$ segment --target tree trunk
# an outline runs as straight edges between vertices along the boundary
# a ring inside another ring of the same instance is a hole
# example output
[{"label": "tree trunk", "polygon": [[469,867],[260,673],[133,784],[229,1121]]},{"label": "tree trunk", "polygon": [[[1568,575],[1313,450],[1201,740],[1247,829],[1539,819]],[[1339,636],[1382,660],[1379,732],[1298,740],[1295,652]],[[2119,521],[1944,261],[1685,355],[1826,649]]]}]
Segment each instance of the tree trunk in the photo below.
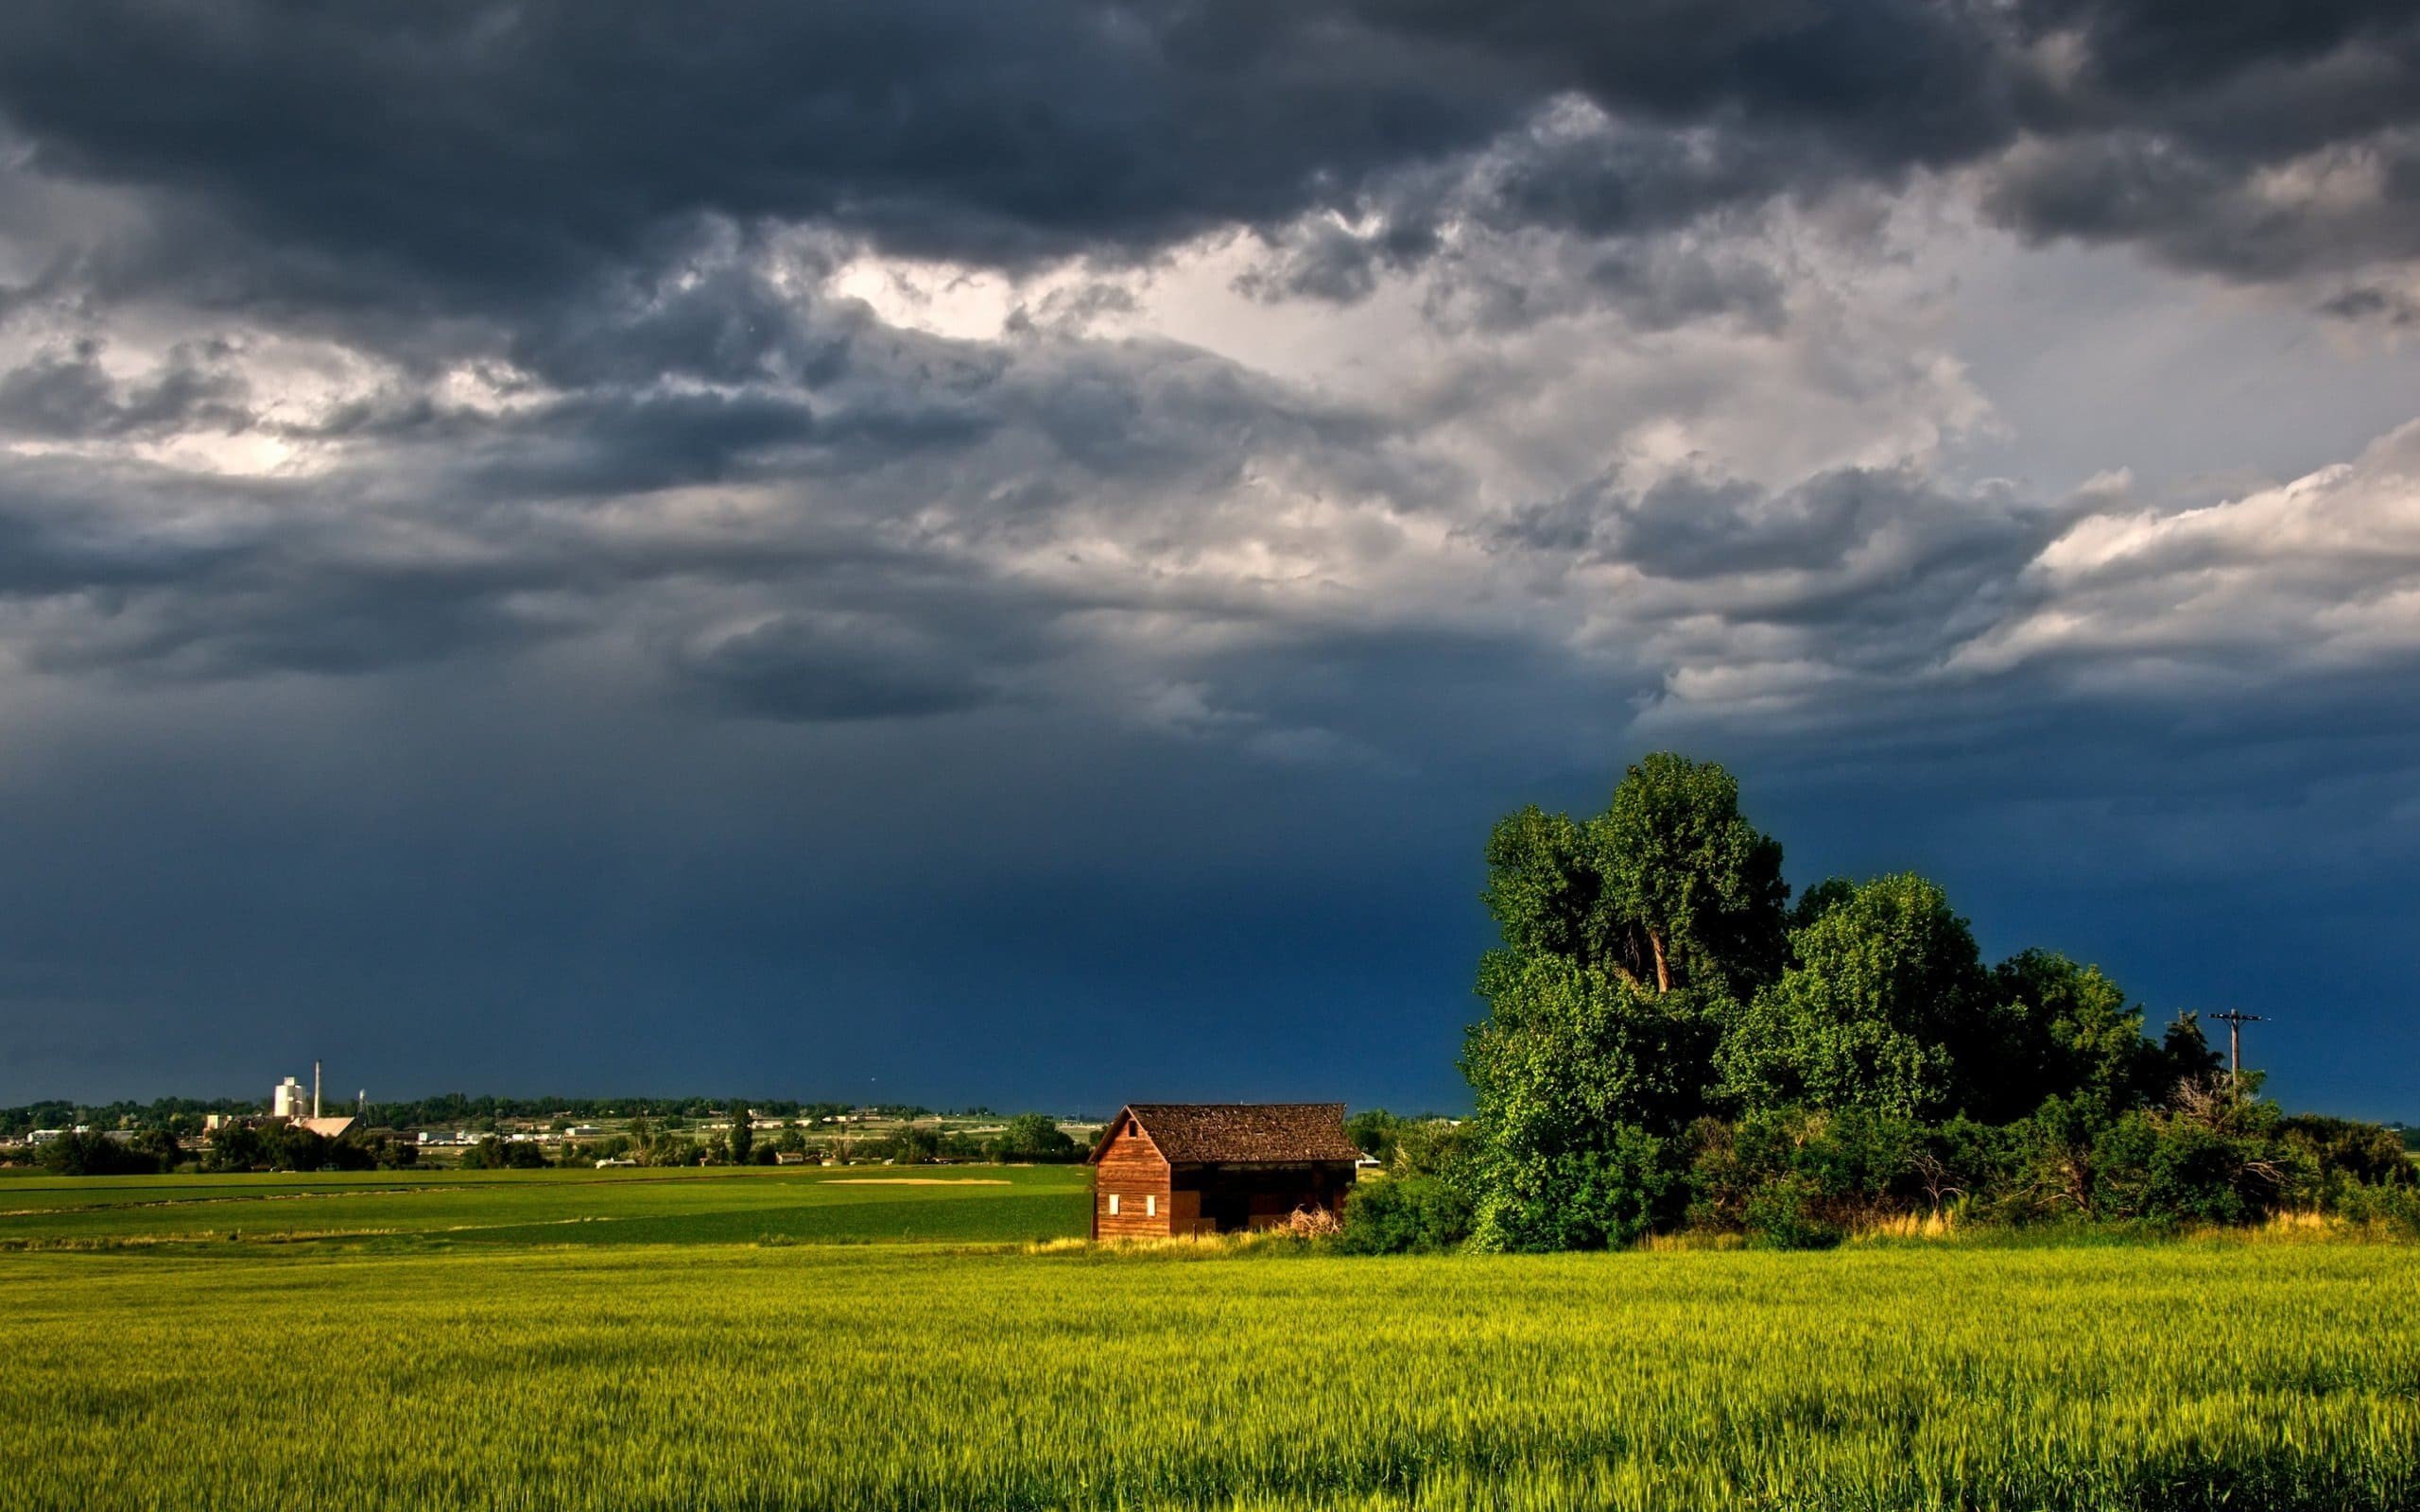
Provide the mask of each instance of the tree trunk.
[{"label": "tree trunk", "polygon": [[1671,977],[1664,945],[1660,936],[1656,931],[1651,929],[1646,933],[1652,950],[1658,993],[1668,993],[1671,988]]}]

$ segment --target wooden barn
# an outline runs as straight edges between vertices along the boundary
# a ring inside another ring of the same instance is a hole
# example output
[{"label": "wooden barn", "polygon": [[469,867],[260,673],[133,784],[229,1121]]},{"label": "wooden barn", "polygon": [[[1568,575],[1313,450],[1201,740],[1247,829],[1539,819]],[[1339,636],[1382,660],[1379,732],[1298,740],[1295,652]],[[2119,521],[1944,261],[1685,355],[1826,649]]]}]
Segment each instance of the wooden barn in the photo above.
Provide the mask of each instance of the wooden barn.
[{"label": "wooden barn", "polygon": [[1354,1180],[1359,1153],[1343,1133],[1343,1104],[1131,1104],[1107,1125],[1088,1159],[1096,1170],[1092,1229],[1094,1239],[1162,1237],[1233,1231],[1285,1223],[1298,1209],[1340,1212]]}]

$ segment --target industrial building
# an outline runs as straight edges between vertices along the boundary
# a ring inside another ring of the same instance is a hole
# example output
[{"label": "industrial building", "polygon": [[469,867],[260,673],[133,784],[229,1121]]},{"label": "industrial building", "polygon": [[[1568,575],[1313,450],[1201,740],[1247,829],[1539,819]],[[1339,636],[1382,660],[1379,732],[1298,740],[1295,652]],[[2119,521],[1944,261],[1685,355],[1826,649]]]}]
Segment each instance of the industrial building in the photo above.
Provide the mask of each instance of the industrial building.
[{"label": "industrial building", "polygon": [[326,1117],[321,1112],[321,1063],[313,1061],[313,1081],[307,1091],[296,1077],[287,1075],[272,1089],[269,1113],[265,1116],[211,1114],[204,1119],[205,1131],[213,1131],[234,1125],[262,1125],[275,1123],[301,1127],[326,1139],[336,1139],[350,1129],[357,1120],[353,1117]]}]

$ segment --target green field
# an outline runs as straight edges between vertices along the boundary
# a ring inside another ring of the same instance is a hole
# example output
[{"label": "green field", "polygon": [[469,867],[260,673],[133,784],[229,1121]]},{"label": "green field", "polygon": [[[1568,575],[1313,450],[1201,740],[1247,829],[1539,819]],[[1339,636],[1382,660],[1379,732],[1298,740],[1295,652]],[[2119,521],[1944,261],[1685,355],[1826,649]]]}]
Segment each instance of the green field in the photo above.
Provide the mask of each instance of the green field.
[{"label": "green field", "polygon": [[857,1166],[835,1168],[476,1172],[0,1178],[0,1248],[105,1245],[381,1241],[406,1246],[797,1241],[1022,1241],[1082,1235],[1086,1228],[1088,1173],[1081,1167],[897,1168]]},{"label": "green field", "polygon": [[[1272,1250],[1104,1252],[965,1243],[1082,1222],[1081,1171],[1012,1172],[1010,1187],[840,1186],[849,1172],[500,1176],[425,1182],[258,1177],[215,1182],[108,1183],[0,1182],[0,1239],[160,1245],[0,1252],[0,1308],[10,1355],[0,1395],[0,1506],[35,1508],[469,1507],[498,1508],[1368,1506],[1590,1507],[2411,1507],[2420,1493],[2420,1252],[2389,1245],[2208,1243],[2085,1247],[1858,1246],[1822,1255],[1719,1252],[1360,1260]],[[752,1225],[764,1234],[912,1243],[727,1243]]]}]

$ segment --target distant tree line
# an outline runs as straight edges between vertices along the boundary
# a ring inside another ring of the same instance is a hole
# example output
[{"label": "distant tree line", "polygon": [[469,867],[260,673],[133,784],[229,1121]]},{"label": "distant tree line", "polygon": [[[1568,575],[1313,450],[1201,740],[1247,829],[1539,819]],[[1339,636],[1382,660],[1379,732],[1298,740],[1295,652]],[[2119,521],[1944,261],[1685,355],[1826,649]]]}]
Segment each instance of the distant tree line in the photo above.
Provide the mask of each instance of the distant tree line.
[{"label": "distant tree line", "polygon": [[[1080,1160],[1086,1152],[1049,1115],[1031,1111],[1010,1118],[999,1130],[983,1134],[914,1125],[895,1127],[874,1135],[794,1126],[761,1131],[743,1116],[718,1135],[693,1137],[675,1120],[632,1119],[627,1132],[565,1146],[564,1163],[591,1163],[599,1159],[625,1159],[653,1166],[776,1164],[784,1155],[807,1159],[908,1164],[935,1162],[1054,1163]],[[530,1143],[488,1140],[466,1154],[465,1163],[544,1160],[543,1147]],[[503,1154],[490,1152],[493,1145],[502,1145]]]},{"label": "distant tree line", "polygon": [[[448,1093],[416,1100],[373,1103],[369,1111],[373,1122],[395,1128],[445,1127],[493,1128],[498,1122],[586,1122],[601,1118],[647,1118],[654,1120],[723,1119],[735,1107],[732,1099],[697,1096],[666,1097],[497,1097]],[[752,1099],[738,1106],[770,1120],[819,1119],[866,1112],[888,1120],[933,1117],[933,1110],[919,1104],[867,1105],[778,1099]]]},{"label": "distant tree line", "polygon": [[1820,1247],[1861,1228],[1938,1220],[2014,1223],[2059,1219],[2156,1225],[2244,1224],[2289,1207],[2420,1227],[2420,1194],[2397,1130],[2283,1111],[2260,1094],[2258,1076],[2229,1077],[2189,1012],[2147,1037],[2142,1013],[2100,969],[2033,949],[1989,967],[1940,885],[1916,874],[1821,882],[1791,901],[1779,844],[1742,816],[1736,782],[1719,766],[1660,753],[1629,769],[1603,813],[1582,819],[1529,807],[1501,820],[1488,841],[1485,902],[1501,934],[1477,973],[1488,1014],[1469,1031],[1461,1064],[1474,1090],[1474,1117],[1403,1159],[1404,1128],[1390,1129],[1399,1177],[1356,1193],[1347,1247],[1596,1248],[1682,1230],[1739,1234],[1763,1245]]},{"label": "distant tree line", "polygon": [[199,1168],[221,1172],[399,1169],[417,1165],[419,1152],[413,1143],[375,1131],[353,1129],[335,1139],[325,1138],[297,1124],[258,1125],[232,1125],[212,1132]]},{"label": "distant tree line", "polygon": [[[137,1175],[177,1170],[282,1171],[391,1169],[419,1163],[420,1147],[395,1130],[419,1126],[473,1130],[484,1137],[461,1150],[458,1162],[465,1169],[526,1169],[622,1159],[644,1165],[775,1164],[784,1157],[908,1163],[938,1161],[1051,1162],[1080,1160],[1085,1152],[1048,1114],[1024,1113],[983,1134],[909,1123],[942,1117],[915,1104],[856,1105],[780,1099],[470,1097],[458,1093],[371,1106],[370,1117],[333,1140],[292,1124],[231,1124],[204,1132],[208,1114],[257,1117],[261,1103],[177,1098],[94,1105],[51,1100],[0,1110],[0,1137],[20,1138],[38,1128],[66,1131],[15,1156],[18,1160],[69,1175]],[[504,1125],[533,1125],[558,1134],[598,1117],[624,1121],[624,1132],[586,1140],[542,1143],[499,1133]],[[841,1119],[878,1118],[890,1125],[877,1135]],[[946,1116],[987,1119],[998,1116],[979,1105]]]},{"label": "distant tree line", "polygon": [[213,1131],[199,1153],[186,1152],[174,1133],[160,1127],[115,1135],[99,1131],[65,1132],[41,1145],[34,1154],[39,1166],[55,1174],[78,1176],[156,1175],[186,1167],[214,1172],[354,1170],[393,1169],[416,1164],[417,1147],[376,1132],[352,1130],[333,1140],[294,1124],[254,1125],[236,1124]]},{"label": "distant tree line", "polygon": [[[598,1160],[622,1160],[649,1166],[774,1165],[786,1155],[801,1159],[910,1164],[935,1162],[1052,1163],[1080,1160],[1086,1152],[1049,1114],[1014,1115],[996,1130],[980,1133],[906,1125],[873,1135],[803,1127],[786,1118],[779,1127],[761,1129],[750,1113],[770,1111],[771,1103],[717,1105],[705,1110],[730,1122],[717,1132],[692,1132],[685,1113],[632,1116],[624,1133],[552,1143],[489,1133],[461,1151],[458,1163],[464,1169],[504,1170],[592,1165]],[[27,1159],[57,1174],[86,1176],[154,1174],[186,1168],[215,1172],[398,1169],[419,1164],[421,1148],[389,1129],[357,1126],[332,1140],[295,1124],[227,1124],[185,1150],[169,1128],[69,1131],[30,1151]]]},{"label": "distant tree line", "polygon": [[20,1140],[38,1129],[72,1129],[81,1125],[95,1129],[137,1131],[155,1129],[181,1135],[199,1134],[209,1114],[257,1114],[265,1105],[259,1100],[167,1098],[145,1102],[124,1100],[104,1104],[82,1104],[60,1100],[44,1100],[15,1108],[0,1108],[0,1139]]},{"label": "distant tree line", "polygon": [[[448,1093],[416,1100],[371,1103],[365,1110],[367,1123],[392,1128],[450,1127],[493,1127],[497,1122],[583,1122],[601,1117],[721,1118],[731,1109],[730,1101],[700,1097],[497,1097]],[[121,1100],[100,1105],[50,1099],[0,1109],[0,1139],[18,1140],[38,1129],[164,1130],[187,1138],[201,1133],[208,1114],[253,1116],[266,1110],[266,1100],[166,1097],[148,1101]],[[935,1117],[934,1109],[915,1104],[864,1105],[760,1098],[747,1105],[760,1116],[786,1120],[865,1113],[891,1121]],[[991,1109],[978,1107],[955,1111],[958,1117],[991,1117]],[[341,1102],[328,1108],[333,1116],[347,1116],[354,1108]]]}]

